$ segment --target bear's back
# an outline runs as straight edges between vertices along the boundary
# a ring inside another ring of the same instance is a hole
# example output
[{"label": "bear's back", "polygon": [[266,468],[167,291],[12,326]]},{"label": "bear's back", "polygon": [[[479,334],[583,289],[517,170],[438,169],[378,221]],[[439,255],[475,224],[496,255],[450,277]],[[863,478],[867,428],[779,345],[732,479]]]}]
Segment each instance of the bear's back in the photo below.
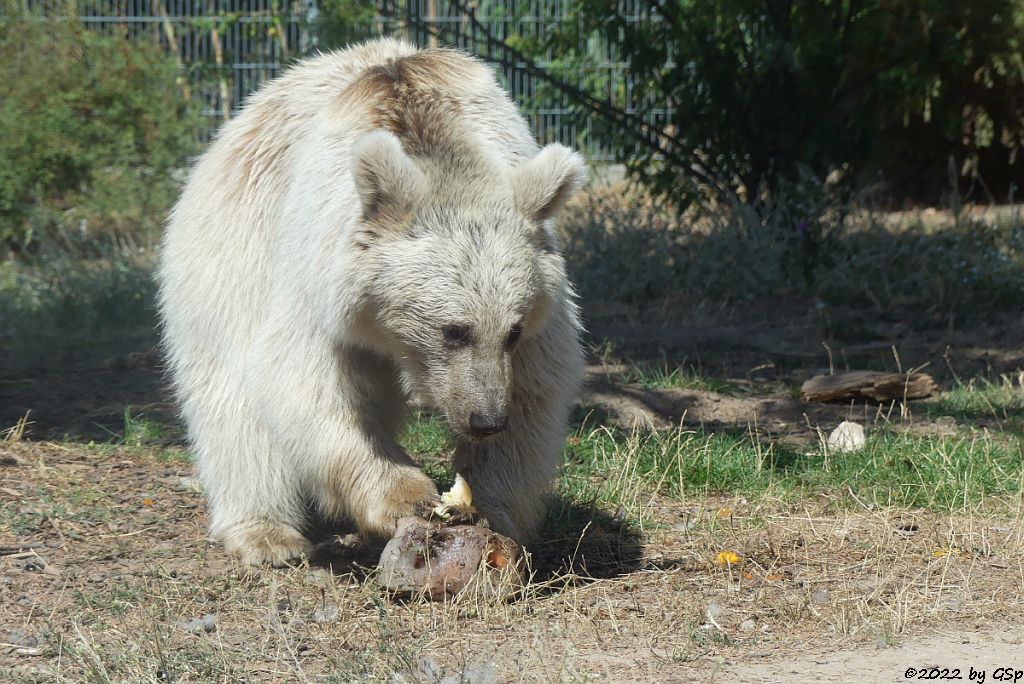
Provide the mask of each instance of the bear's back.
[{"label": "bear's back", "polygon": [[[235,364],[237,349],[244,348],[268,313],[268,297],[281,284],[274,281],[275,268],[284,257],[310,264],[309,255],[326,256],[309,231],[299,230],[286,206],[292,188],[310,183],[319,165],[301,157],[313,149],[326,156],[337,151],[323,144],[327,125],[347,141],[379,127],[396,134],[411,154],[426,153],[450,140],[473,145],[511,166],[535,155],[538,147],[522,117],[489,68],[463,53],[444,49],[421,49],[393,39],[381,39],[300,62],[253,95],[236,118],[226,124],[195,167],[165,230],[159,278],[161,285],[160,301],[171,363],[182,381],[190,368],[206,373],[211,365]],[[282,249],[282,241],[304,246],[296,249]],[[297,169],[308,177],[296,180]]]},{"label": "bear's back", "polygon": [[513,165],[535,154],[537,146],[522,117],[489,68],[464,53],[446,49],[428,49],[409,52],[399,49],[394,56],[365,68],[347,85],[330,105],[332,117],[336,117],[340,126],[362,131],[380,129],[395,134],[408,154],[416,156],[450,154],[452,146],[473,146],[486,153],[497,153],[505,164]]},{"label": "bear's back", "polygon": [[352,136],[379,128],[396,134],[410,154],[430,153],[440,135],[475,136],[477,143],[499,153],[505,163],[515,164],[535,154],[538,148],[522,116],[495,77],[493,70],[462,52],[443,48],[419,49],[401,41],[384,38],[303,61],[256,93],[236,119],[226,124],[214,146],[227,148],[224,155],[241,163],[233,164],[233,186],[244,189],[252,184],[266,184],[265,173],[284,172],[289,160],[288,153],[303,136],[324,132],[317,120],[331,119],[331,126]]}]

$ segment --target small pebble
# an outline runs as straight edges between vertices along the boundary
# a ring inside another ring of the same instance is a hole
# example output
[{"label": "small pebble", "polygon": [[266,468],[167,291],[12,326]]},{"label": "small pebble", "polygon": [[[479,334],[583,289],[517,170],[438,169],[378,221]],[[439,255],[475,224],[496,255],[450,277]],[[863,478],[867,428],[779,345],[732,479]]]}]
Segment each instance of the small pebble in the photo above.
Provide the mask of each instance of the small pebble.
[{"label": "small pebble", "polygon": [[338,619],[339,612],[337,606],[334,604],[327,604],[315,609],[312,614],[312,620],[319,624],[326,624],[334,622]]},{"label": "small pebble", "polygon": [[177,620],[172,622],[173,625],[183,630],[192,634],[201,634],[214,632],[216,629],[215,617],[211,614],[205,614],[200,618],[196,618],[189,620]]},{"label": "small pebble", "polygon": [[828,447],[832,450],[839,453],[850,453],[858,451],[864,447],[866,443],[864,428],[859,424],[848,421],[844,421],[828,436]]},{"label": "small pebble", "polygon": [[822,587],[814,590],[811,595],[811,601],[816,605],[823,605],[828,603],[830,598],[830,593],[828,589]]},{"label": "small pebble", "polygon": [[38,638],[20,629],[12,629],[7,632],[3,639],[4,643],[24,648],[35,648],[38,644]]},{"label": "small pebble", "polygon": [[756,622],[752,619],[747,619],[740,624],[739,629],[746,632],[753,631],[756,627]]}]

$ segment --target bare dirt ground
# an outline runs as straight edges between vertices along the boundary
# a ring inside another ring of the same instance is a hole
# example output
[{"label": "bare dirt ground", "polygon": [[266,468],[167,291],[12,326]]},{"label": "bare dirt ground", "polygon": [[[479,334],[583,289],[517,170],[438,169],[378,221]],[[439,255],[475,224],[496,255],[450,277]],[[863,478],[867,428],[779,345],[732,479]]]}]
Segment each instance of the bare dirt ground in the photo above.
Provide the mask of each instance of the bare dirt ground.
[{"label": "bare dirt ground", "polygon": [[[841,651],[830,650],[758,664],[725,662],[710,681],[739,681],[754,684],[783,681],[844,682],[856,681],[873,682],[905,682],[917,679],[951,679],[957,681],[982,681],[982,672],[986,681],[1021,681],[1024,677],[1021,659],[1024,648],[1024,629],[1019,624],[1004,630],[983,629],[962,631],[950,628],[940,630],[940,634],[911,640],[894,648],[864,647]],[[811,646],[812,652],[820,647]]]},{"label": "bare dirt ground", "polygon": [[[528,598],[506,605],[465,597],[444,605],[387,600],[366,578],[380,548],[328,539],[307,565],[250,576],[205,539],[205,516],[187,464],[162,462],[157,452],[135,449],[100,450],[49,443],[9,443],[0,448],[0,495],[5,513],[0,562],[0,666],[12,677],[28,681],[297,680],[335,677],[334,681],[428,681],[432,667],[444,676],[464,674],[468,681],[723,681],[899,681],[907,667],[1021,667],[1021,619],[1024,615],[1024,543],[1019,519],[981,519],[920,512],[840,511],[825,496],[797,508],[711,497],[688,507],[652,499],[645,540],[597,523],[535,548],[537,582]],[[715,563],[718,550],[732,550],[743,559],[735,565]],[[205,614],[213,615],[212,632],[199,626]]]},{"label": "bare dirt ground", "polygon": [[[78,353],[65,362],[5,371],[0,376],[0,426],[12,425],[30,409],[32,422],[23,440],[0,443],[0,681],[298,681],[487,682],[532,681],[698,682],[907,681],[907,669],[952,668],[984,670],[992,682],[998,667],[1024,670],[1024,531],[1021,507],[988,515],[842,506],[828,493],[793,502],[709,495],[682,502],[652,494],[644,500],[639,530],[612,514],[592,516],[533,547],[535,578],[526,596],[506,604],[465,596],[440,605],[384,597],[371,578],[381,544],[328,535],[310,560],[290,569],[247,573],[205,537],[206,518],[154,352],[142,345],[140,352],[109,359]],[[820,322],[811,315],[774,324],[767,312],[740,326],[665,317],[664,326],[623,354],[689,360],[730,385],[730,392],[679,388],[652,389],[622,380],[623,366],[595,357],[583,410],[605,424],[751,429],[768,439],[806,445],[819,438],[816,431],[852,415],[871,421],[886,410],[804,404],[794,394],[801,378],[833,366],[887,369],[925,366],[946,384],[954,374],[1006,372],[1024,365],[1019,320],[967,333],[938,330],[878,330],[877,341],[821,345]],[[124,408],[168,426],[158,442],[147,446],[111,445],[111,436],[124,434]],[[928,434],[958,428],[928,421],[920,411],[904,424]],[[597,326],[610,335],[630,322],[611,314]]]}]

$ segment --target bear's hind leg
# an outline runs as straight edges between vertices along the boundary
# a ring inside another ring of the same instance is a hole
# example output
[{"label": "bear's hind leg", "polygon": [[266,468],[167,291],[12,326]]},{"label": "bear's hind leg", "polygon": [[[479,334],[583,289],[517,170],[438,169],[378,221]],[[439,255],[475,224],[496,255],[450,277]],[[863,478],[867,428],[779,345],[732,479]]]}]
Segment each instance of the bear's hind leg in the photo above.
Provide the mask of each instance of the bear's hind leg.
[{"label": "bear's hind leg", "polygon": [[266,520],[233,525],[219,535],[228,553],[238,556],[244,565],[256,565],[269,564],[275,567],[281,567],[309,552],[311,544],[302,533],[289,525],[274,521]]},{"label": "bear's hind leg", "polygon": [[236,404],[233,411],[208,411],[194,432],[200,475],[208,501],[211,536],[223,542],[226,552],[236,555],[247,565],[270,564],[279,567],[309,551],[311,544],[300,531],[306,519],[298,479],[293,468],[288,468],[283,455],[257,421]]}]

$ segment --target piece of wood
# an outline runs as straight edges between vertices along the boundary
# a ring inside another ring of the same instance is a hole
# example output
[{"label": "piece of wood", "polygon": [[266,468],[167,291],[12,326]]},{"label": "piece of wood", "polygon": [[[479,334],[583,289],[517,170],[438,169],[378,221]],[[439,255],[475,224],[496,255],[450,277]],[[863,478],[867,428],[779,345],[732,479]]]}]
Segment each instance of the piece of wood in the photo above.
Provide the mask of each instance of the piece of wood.
[{"label": "piece of wood", "polygon": [[934,380],[930,375],[922,373],[905,374],[868,371],[850,371],[833,375],[818,375],[804,382],[801,388],[803,399],[808,401],[833,402],[856,400],[869,400],[883,403],[897,400],[926,398],[938,392],[938,388]]},{"label": "piece of wood", "polygon": [[6,542],[0,541],[0,556],[11,556],[17,554],[25,553],[27,556],[34,555],[34,549],[42,549],[47,547],[46,542],[40,541],[20,541]]},{"label": "piece of wood", "polygon": [[377,580],[386,590],[403,595],[419,595],[436,600],[462,592],[469,592],[486,597],[509,597],[522,588],[526,578],[526,566],[523,551],[515,541],[479,525],[448,526],[416,517],[399,519],[396,533],[383,550],[378,566]]}]

